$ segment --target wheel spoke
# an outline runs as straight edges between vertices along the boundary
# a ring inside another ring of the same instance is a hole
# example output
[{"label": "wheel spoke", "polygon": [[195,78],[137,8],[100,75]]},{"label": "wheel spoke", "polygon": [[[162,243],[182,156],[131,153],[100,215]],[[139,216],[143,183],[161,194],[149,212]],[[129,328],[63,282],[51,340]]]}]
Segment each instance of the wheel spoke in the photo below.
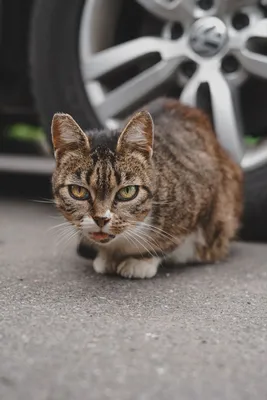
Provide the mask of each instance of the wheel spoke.
[{"label": "wheel spoke", "polygon": [[197,72],[194,76],[187,84],[183,90],[180,99],[184,104],[194,107],[198,107],[197,101],[198,93],[200,86],[203,82],[203,77],[201,73]]},{"label": "wheel spoke", "polygon": [[246,47],[242,48],[236,52],[238,58],[240,62],[247,71],[257,76],[261,77],[265,79],[267,78],[267,55],[260,54],[253,50],[257,48],[253,47],[253,42],[258,43],[261,41],[264,47],[267,40],[267,18],[257,23],[253,29],[250,34],[247,42]]},{"label": "wheel spoke", "polygon": [[162,59],[168,59],[176,56],[179,50],[179,46],[173,46],[175,45],[161,39],[145,37],[147,38],[140,38],[109,48],[94,55],[87,60],[83,60],[82,67],[82,71],[84,80],[87,81],[98,79],[108,73],[137,60],[147,55],[154,53],[159,53]]},{"label": "wheel spoke", "polygon": [[199,70],[193,79],[188,84],[182,93],[181,100],[187,104],[202,107],[198,102],[198,92],[201,84],[205,83],[208,85],[210,93],[214,126],[218,139],[222,145],[232,156],[236,161],[241,162],[244,154],[244,149],[242,136],[241,121],[239,114],[239,104],[236,92],[228,83],[222,75],[217,69],[204,69]]},{"label": "wheel spoke", "polygon": [[195,5],[196,4],[194,0],[137,0],[140,4],[150,12],[158,17],[162,18],[163,20],[172,21],[180,21],[187,22],[191,21],[194,15]]},{"label": "wheel spoke", "polygon": [[104,100],[100,104],[96,104],[96,109],[100,119],[105,120],[115,116],[145,99],[147,95],[160,86],[170,78],[176,69],[178,64],[178,60],[172,60],[170,61],[162,61],[151,67],[117,88],[106,95]]},{"label": "wheel spoke", "polygon": [[235,160],[240,163],[244,154],[244,147],[242,135],[241,120],[238,97],[235,89],[229,85],[220,72],[216,71],[211,74],[208,81],[211,99],[214,124],[216,133],[219,140],[226,150],[228,150]]},{"label": "wheel spoke", "polygon": [[265,56],[251,52],[247,50],[243,50],[240,56],[238,57],[244,68],[249,72],[254,75],[258,76],[262,78],[267,79],[267,56]]}]

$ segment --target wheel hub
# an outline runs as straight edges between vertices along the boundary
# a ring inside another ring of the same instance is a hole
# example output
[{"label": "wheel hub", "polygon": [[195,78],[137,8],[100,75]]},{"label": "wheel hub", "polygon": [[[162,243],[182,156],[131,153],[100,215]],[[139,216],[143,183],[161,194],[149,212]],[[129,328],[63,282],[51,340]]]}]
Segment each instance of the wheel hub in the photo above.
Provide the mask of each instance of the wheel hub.
[{"label": "wheel hub", "polygon": [[220,52],[227,42],[228,38],[228,34],[226,26],[223,21],[216,17],[205,17],[196,21],[192,26],[189,38],[189,42],[193,50],[198,54],[203,57],[211,57],[215,55]]}]

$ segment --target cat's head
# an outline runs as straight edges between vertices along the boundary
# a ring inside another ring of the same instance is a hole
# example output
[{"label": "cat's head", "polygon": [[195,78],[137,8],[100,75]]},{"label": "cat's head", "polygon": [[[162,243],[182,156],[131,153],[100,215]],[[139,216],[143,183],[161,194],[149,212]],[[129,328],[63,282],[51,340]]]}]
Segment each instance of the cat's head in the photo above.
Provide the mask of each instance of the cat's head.
[{"label": "cat's head", "polygon": [[152,201],[154,190],[154,180],[152,156],[153,140],[153,122],[149,112],[141,111],[133,116],[124,129],[120,132],[97,131],[85,134],[72,117],[66,114],[55,114],[52,123],[52,136],[56,162],[56,167],[53,177],[53,190],[56,204],[67,220],[83,231],[84,235],[89,239],[100,244],[106,244],[134,229],[137,223],[145,220],[152,208]]}]

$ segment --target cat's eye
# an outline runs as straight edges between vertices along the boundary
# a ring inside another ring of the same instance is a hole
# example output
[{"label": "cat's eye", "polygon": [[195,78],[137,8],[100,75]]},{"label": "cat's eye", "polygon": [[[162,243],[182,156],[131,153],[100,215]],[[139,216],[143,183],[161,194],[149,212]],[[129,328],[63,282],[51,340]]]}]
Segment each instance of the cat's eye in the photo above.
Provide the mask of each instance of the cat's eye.
[{"label": "cat's eye", "polygon": [[116,199],[120,201],[129,201],[133,199],[137,196],[138,192],[138,186],[133,186],[127,186],[119,190],[116,196]]},{"label": "cat's eye", "polygon": [[77,200],[86,200],[89,198],[89,194],[88,190],[81,186],[77,185],[70,185],[69,188],[69,192],[72,197]]}]

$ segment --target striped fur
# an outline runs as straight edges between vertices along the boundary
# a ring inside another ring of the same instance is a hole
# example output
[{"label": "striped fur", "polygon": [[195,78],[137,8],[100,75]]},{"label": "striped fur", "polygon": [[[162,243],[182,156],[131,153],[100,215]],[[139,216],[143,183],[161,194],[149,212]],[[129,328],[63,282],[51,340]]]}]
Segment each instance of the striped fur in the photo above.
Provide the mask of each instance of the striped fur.
[{"label": "striped fur", "polygon": [[[234,238],[238,228],[242,211],[242,171],[219,145],[207,117],[198,110],[187,107],[172,99],[159,99],[146,107],[154,119],[154,127],[150,114],[146,111],[135,114],[123,131],[92,131],[85,134],[73,119],[65,114],[58,114],[54,117],[52,130],[57,166],[53,176],[53,188],[56,204],[68,221],[77,226],[100,252],[94,266],[97,272],[118,273],[127,277],[150,277],[154,275],[161,260],[166,257],[182,254],[182,259],[176,257],[176,261],[192,261],[211,262],[219,260],[227,255],[230,240]],[[121,188],[130,185],[139,186],[139,193],[133,200],[126,202],[117,201],[116,194]],[[69,194],[68,185],[74,184],[85,187],[91,193],[87,201],[75,201]],[[101,243],[92,241],[91,233],[100,231],[110,235],[109,239]],[[108,215],[109,222],[101,230],[94,222],[96,217],[104,217]]]}]

